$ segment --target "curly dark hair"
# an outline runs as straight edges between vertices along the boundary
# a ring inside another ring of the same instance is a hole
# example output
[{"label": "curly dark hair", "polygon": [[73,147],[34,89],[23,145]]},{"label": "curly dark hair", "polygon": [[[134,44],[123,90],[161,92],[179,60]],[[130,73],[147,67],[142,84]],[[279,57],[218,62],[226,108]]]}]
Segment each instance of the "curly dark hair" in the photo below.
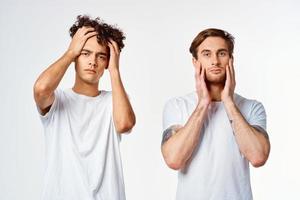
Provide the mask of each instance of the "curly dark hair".
[{"label": "curly dark hair", "polygon": [[123,40],[126,38],[121,30],[115,26],[110,25],[106,23],[105,23],[97,17],[96,19],[91,19],[89,16],[85,15],[79,15],[78,17],[77,15],[77,20],[72,26],[69,30],[70,36],[73,37],[79,28],[83,27],[84,26],[89,27],[93,27],[98,34],[97,36],[98,42],[99,44],[107,46],[109,39],[110,39],[114,40],[117,44],[119,48],[120,52],[124,45]]}]

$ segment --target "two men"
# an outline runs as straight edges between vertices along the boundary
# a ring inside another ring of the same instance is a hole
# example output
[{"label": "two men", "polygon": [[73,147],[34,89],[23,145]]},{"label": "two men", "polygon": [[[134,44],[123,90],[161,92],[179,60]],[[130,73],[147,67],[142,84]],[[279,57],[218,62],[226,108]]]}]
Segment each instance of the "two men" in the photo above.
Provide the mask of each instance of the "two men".
[{"label": "two men", "polygon": [[260,167],[266,162],[271,148],[266,130],[266,114],[263,105],[257,101],[247,99],[235,93],[235,76],[233,62],[234,38],[227,32],[217,29],[208,29],[199,33],[193,41],[189,49],[193,56],[192,60],[195,70],[196,91],[187,95],[169,100],[165,106],[163,116],[163,126],[164,130],[162,144],[162,154],[168,166],[173,169],[179,170],[177,192],[177,200],[207,199],[214,200],[226,199],[231,200],[245,200],[252,199],[249,171],[249,162],[255,167]]},{"label": "two men", "polygon": [[[120,200],[125,199],[125,195],[119,145],[120,134],[130,131],[135,123],[135,116],[122,83],[119,68],[119,61],[120,51],[124,46],[123,41],[124,37],[121,31],[98,20],[93,20],[85,16],[79,16],[76,23],[69,29],[72,40],[68,49],[64,55],[44,71],[39,77],[34,86],[34,96],[45,131],[47,164],[43,195],[43,199],[105,199]],[[178,98],[174,98],[168,101],[164,110],[163,124],[164,130],[162,145],[162,153],[168,166],[173,169],[180,170],[177,194],[177,199],[226,199],[235,200],[252,199],[249,171],[249,162],[256,167],[262,166],[268,158],[270,146],[266,129],[266,114],[262,104],[254,100],[249,100],[239,95],[234,93],[235,83],[235,77],[233,65],[233,57],[234,39],[229,33],[216,29],[207,29],[198,34],[191,45],[190,50],[193,56],[193,64],[195,68],[196,92]],[[71,62],[75,62],[76,77],[74,85],[71,89],[61,90],[57,88]],[[99,81],[106,68],[110,73],[112,92],[99,90]]]},{"label": "two men", "polygon": [[[93,20],[85,16],[78,16],[77,21],[70,29],[72,40],[68,49],[61,58],[47,68],[39,77],[34,86],[34,96],[45,131],[46,155],[46,168],[44,188],[42,199],[65,200],[104,200],[108,199],[117,200],[125,199],[125,195],[119,145],[120,134],[130,131],[135,123],[135,116],[121,80],[119,65],[120,50],[124,47],[123,41],[125,38],[120,30],[105,23],[101,22],[97,19]],[[56,89],[69,66],[73,61],[75,64],[76,75],[74,85],[71,89],[62,90]],[[99,81],[106,69],[110,73],[112,92],[99,90]]]}]

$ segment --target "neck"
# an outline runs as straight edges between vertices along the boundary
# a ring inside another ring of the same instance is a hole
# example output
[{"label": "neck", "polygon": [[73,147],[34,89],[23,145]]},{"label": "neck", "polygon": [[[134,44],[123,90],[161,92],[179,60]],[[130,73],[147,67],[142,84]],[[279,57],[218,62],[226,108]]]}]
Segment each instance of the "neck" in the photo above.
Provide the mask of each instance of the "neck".
[{"label": "neck", "polygon": [[212,101],[221,101],[221,93],[224,88],[224,85],[222,84],[208,84],[208,88]]},{"label": "neck", "polygon": [[75,92],[79,94],[85,95],[87,96],[94,97],[99,95],[98,84],[99,83],[92,84],[84,82],[78,78],[76,76],[76,80],[74,85],[72,89]]}]

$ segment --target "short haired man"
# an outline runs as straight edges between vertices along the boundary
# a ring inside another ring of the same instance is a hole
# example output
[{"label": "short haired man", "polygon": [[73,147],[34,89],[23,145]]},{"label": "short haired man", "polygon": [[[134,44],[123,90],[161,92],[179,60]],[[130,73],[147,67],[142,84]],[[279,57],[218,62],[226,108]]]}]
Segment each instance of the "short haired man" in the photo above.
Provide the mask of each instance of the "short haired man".
[{"label": "short haired man", "polygon": [[[46,171],[42,199],[47,200],[101,200],[109,199],[114,200],[125,200],[125,195],[119,143],[121,138],[120,134],[130,131],[135,123],[135,116],[122,83],[119,68],[120,51],[124,46],[123,42],[125,38],[122,32],[118,29],[101,21],[97,17],[95,20],[85,16],[78,16],[76,23],[69,29],[72,40],[67,51],[55,62],[46,69],[38,78],[34,86],[34,96],[45,132],[46,156]],[[64,90],[56,89],[69,66],[73,62],[75,62],[76,77],[73,88]],[[112,91],[98,90],[100,80],[106,68],[110,73]]]},{"label": "short haired man", "polygon": [[247,200],[252,199],[249,170],[249,162],[255,167],[260,167],[266,162],[271,148],[266,130],[266,114],[263,106],[259,101],[247,99],[235,93],[235,76],[233,64],[233,57],[234,39],[228,32],[217,29],[206,29],[198,34],[191,44],[190,51],[193,56],[192,60],[195,70],[196,92],[180,97],[169,100],[165,106],[163,116],[163,125],[164,131],[162,143],[162,154],[168,166],[173,169],[179,170],[177,192],[177,200]]}]

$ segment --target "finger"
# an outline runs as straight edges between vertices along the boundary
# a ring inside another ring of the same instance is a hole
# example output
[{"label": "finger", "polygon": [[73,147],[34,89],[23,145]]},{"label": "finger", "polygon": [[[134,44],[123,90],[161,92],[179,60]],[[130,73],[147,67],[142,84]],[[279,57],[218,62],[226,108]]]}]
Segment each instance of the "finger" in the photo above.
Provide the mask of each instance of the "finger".
[{"label": "finger", "polygon": [[110,50],[110,54],[112,54],[114,52],[114,48],[112,44],[109,42],[107,44]]},{"label": "finger", "polygon": [[113,46],[114,50],[118,53],[120,52],[118,45],[114,40],[110,38],[109,41]]},{"label": "finger", "polygon": [[199,67],[195,67],[195,78],[198,76],[200,76],[200,68]]},{"label": "finger", "polygon": [[234,81],[235,84],[235,71],[233,63],[234,60],[233,57],[231,63],[233,75],[232,78]]},{"label": "finger", "polygon": [[91,27],[82,27],[78,29],[76,33],[78,35],[84,36],[85,35],[89,33],[90,32],[96,31],[95,30],[95,29]]},{"label": "finger", "polygon": [[206,70],[205,68],[201,66],[201,71],[200,76],[202,80],[205,80],[205,76]]},{"label": "finger", "polygon": [[233,65],[233,58],[231,58],[229,62],[229,68],[231,77],[231,81],[232,81],[234,85],[235,83],[235,71]]},{"label": "finger", "polygon": [[231,73],[229,67],[230,69],[229,65],[230,64],[226,65],[226,84],[228,84],[231,80]]},{"label": "finger", "polygon": [[234,71],[233,62],[233,58],[230,58],[229,63],[230,70],[232,73],[230,74],[234,75]]},{"label": "finger", "polygon": [[86,26],[84,26],[80,29],[84,32],[87,33],[88,32],[95,31],[95,28]]},{"label": "finger", "polygon": [[199,87],[200,85],[201,80],[200,79],[200,71],[201,69],[197,67],[196,69],[195,67],[195,74],[196,86]]},{"label": "finger", "polygon": [[86,34],[85,34],[84,38],[85,36],[85,39],[87,39],[97,35],[98,33],[95,31],[91,32],[90,32]]}]

